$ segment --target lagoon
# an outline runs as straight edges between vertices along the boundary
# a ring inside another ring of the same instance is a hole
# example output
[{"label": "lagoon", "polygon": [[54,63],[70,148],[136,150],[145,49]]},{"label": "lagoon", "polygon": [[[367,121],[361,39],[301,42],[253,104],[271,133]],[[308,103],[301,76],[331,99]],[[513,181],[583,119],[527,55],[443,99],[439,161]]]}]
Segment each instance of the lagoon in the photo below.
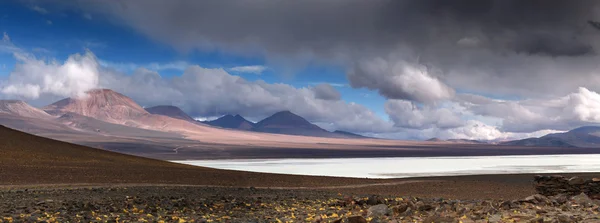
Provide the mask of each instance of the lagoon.
[{"label": "lagoon", "polygon": [[306,175],[367,178],[406,178],[411,177],[498,174],[537,173],[599,172],[600,172],[600,155],[588,155],[530,155],[508,156],[479,156],[457,157],[409,157],[387,158],[341,158],[319,159],[245,159],[223,160],[196,160],[174,161],[173,162],[220,169],[250,171],[255,172]]}]

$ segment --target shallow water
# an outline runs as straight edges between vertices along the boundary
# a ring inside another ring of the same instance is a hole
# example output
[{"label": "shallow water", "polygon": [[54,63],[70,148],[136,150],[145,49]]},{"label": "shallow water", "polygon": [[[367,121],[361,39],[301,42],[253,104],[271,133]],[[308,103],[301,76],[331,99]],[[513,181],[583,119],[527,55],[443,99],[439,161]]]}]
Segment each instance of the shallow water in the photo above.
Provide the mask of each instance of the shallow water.
[{"label": "shallow water", "polygon": [[180,163],[221,169],[250,171],[257,172],[291,174],[367,178],[399,178],[429,176],[443,176],[512,173],[557,173],[580,172],[600,172],[600,155],[533,155],[531,156],[489,156],[467,157],[417,157],[395,158],[350,158],[328,159],[249,159],[227,160],[199,160],[173,161]]}]

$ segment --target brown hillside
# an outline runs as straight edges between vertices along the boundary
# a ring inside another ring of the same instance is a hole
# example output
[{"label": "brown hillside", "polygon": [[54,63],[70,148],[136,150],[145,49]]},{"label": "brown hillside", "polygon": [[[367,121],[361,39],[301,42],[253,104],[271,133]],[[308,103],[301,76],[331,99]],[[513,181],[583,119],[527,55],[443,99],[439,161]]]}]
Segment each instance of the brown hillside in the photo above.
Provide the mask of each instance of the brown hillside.
[{"label": "brown hillside", "polygon": [[58,141],[28,134],[0,126],[0,185],[47,184],[93,184],[104,183],[167,184],[210,185],[235,186],[255,186],[259,187],[280,186],[291,186],[295,187],[308,186],[341,185],[380,182],[373,180],[321,177],[314,177],[229,171],[198,167],[121,154]]}]

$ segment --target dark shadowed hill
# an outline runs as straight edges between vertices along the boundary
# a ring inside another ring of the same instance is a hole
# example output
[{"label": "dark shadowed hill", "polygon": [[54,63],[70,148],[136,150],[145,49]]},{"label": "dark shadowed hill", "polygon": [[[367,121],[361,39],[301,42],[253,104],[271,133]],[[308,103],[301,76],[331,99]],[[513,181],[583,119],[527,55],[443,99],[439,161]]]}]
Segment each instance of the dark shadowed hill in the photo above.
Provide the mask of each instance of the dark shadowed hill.
[{"label": "dark shadowed hill", "polygon": [[235,129],[246,130],[250,130],[254,127],[254,123],[251,122],[247,120],[243,117],[239,115],[235,115],[235,116],[229,114],[224,116],[223,116],[215,120],[203,122],[204,123],[213,126],[215,126],[223,128]]},{"label": "dark shadowed hill", "polygon": [[268,174],[221,170],[186,165],[111,152],[49,139],[13,130],[0,125],[0,180],[0,185],[47,184],[110,183],[169,184],[208,185],[235,186],[245,187],[250,186],[263,186],[267,187],[276,186],[315,186],[340,185],[381,182],[376,180],[355,179],[347,178],[314,177],[276,174]]},{"label": "dark shadowed hill", "polygon": [[350,132],[338,130],[334,131],[333,133],[346,136],[349,138],[371,138],[369,137],[358,134]]},{"label": "dark shadowed hill", "polygon": [[344,137],[338,134],[332,133],[317,126],[309,122],[304,118],[293,113],[289,111],[282,111],[276,113],[271,116],[266,118],[259,122],[255,124],[254,131],[263,132],[282,134],[293,135],[315,136],[320,137],[335,137],[337,138]]},{"label": "dark shadowed hill", "polygon": [[152,114],[162,115],[170,117],[188,121],[192,122],[196,121],[186,113],[179,108],[179,107],[167,105],[158,105],[160,106],[148,107],[150,108],[145,108],[145,110]]},{"label": "dark shadowed hill", "polygon": [[561,133],[555,133],[546,135],[542,137],[536,138],[530,138],[519,140],[513,141],[502,143],[506,145],[529,146],[544,146],[567,147],[594,148],[600,148],[600,127],[596,126],[585,126],[583,127],[577,128],[567,132]]}]

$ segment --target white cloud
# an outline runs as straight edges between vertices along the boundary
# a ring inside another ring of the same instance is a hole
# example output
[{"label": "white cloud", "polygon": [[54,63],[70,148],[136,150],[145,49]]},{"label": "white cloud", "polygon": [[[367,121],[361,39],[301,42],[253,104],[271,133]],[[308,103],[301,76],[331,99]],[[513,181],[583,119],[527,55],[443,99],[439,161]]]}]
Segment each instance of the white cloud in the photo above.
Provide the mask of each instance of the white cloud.
[{"label": "white cloud", "polygon": [[460,114],[447,108],[439,108],[426,105],[420,108],[415,103],[405,100],[388,100],[385,104],[385,110],[395,124],[396,126],[404,128],[425,129],[434,127],[437,128],[444,129],[460,127],[464,124],[460,117]]},{"label": "white cloud", "polygon": [[477,115],[487,116],[500,118],[502,121],[501,129],[505,131],[514,132],[531,132],[548,129],[561,130],[567,130],[584,125],[600,123],[600,95],[597,93],[581,86],[577,91],[562,97],[542,99],[531,99],[516,101],[512,101],[494,100],[479,96],[467,95],[459,95],[457,98],[467,109]]},{"label": "white cloud", "polygon": [[266,66],[258,65],[254,65],[250,66],[241,66],[233,67],[228,69],[229,71],[234,72],[247,73],[260,74],[266,70],[267,68]]},{"label": "white cloud", "polygon": [[54,23],[50,20],[46,20],[46,22],[48,25],[52,25]]},{"label": "white cloud", "polygon": [[3,33],[3,37],[2,41],[6,43],[10,43],[11,41],[10,37],[9,36],[6,32]]},{"label": "white cloud", "polygon": [[81,16],[83,16],[83,18],[90,20],[94,19],[93,18],[91,14],[89,13],[85,13]]},{"label": "white cloud", "polygon": [[82,55],[78,54],[72,55],[63,63],[59,63],[55,61],[47,61],[39,60],[31,56],[15,57],[18,61],[1,91],[4,94],[32,99],[37,99],[43,94],[47,94],[66,97],[81,96],[88,90],[97,87],[99,75],[98,64],[93,53],[89,51]]},{"label": "white cloud", "polygon": [[290,85],[277,83],[272,84],[261,81],[248,81],[239,76],[233,75],[222,69],[210,69],[192,65],[185,70],[182,75],[166,79],[161,77],[158,72],[143,68],[138,69],[129,76],[113,71],[105,71],[100,79],[100,86],[113,89],[131,97],[142,105],[147,106],[166,104],[177,105],[195,117],[208,117],[226,114],[240,114],[249,118],[260,119],[279,111],[289,110],[313,122],[317,122],[330,128],[358,132],[381,132],[390,131],[392,124],[382,119],[365,106],[340,100],[325,100],[315,92],[313,88],[296,88]]},{"label": "white cloud", "polygon": [[11,54],[21,52],[22,50],[13,44],[9,35],[5,32],[4,31],[2,40],[0,43],[0,53],[9,53]]},{"label": "white cloud", "polygon": [[39,6],[36,5],[32,7],[32,11],[33,10],[41,14],[48,14],[48,10]]}]

